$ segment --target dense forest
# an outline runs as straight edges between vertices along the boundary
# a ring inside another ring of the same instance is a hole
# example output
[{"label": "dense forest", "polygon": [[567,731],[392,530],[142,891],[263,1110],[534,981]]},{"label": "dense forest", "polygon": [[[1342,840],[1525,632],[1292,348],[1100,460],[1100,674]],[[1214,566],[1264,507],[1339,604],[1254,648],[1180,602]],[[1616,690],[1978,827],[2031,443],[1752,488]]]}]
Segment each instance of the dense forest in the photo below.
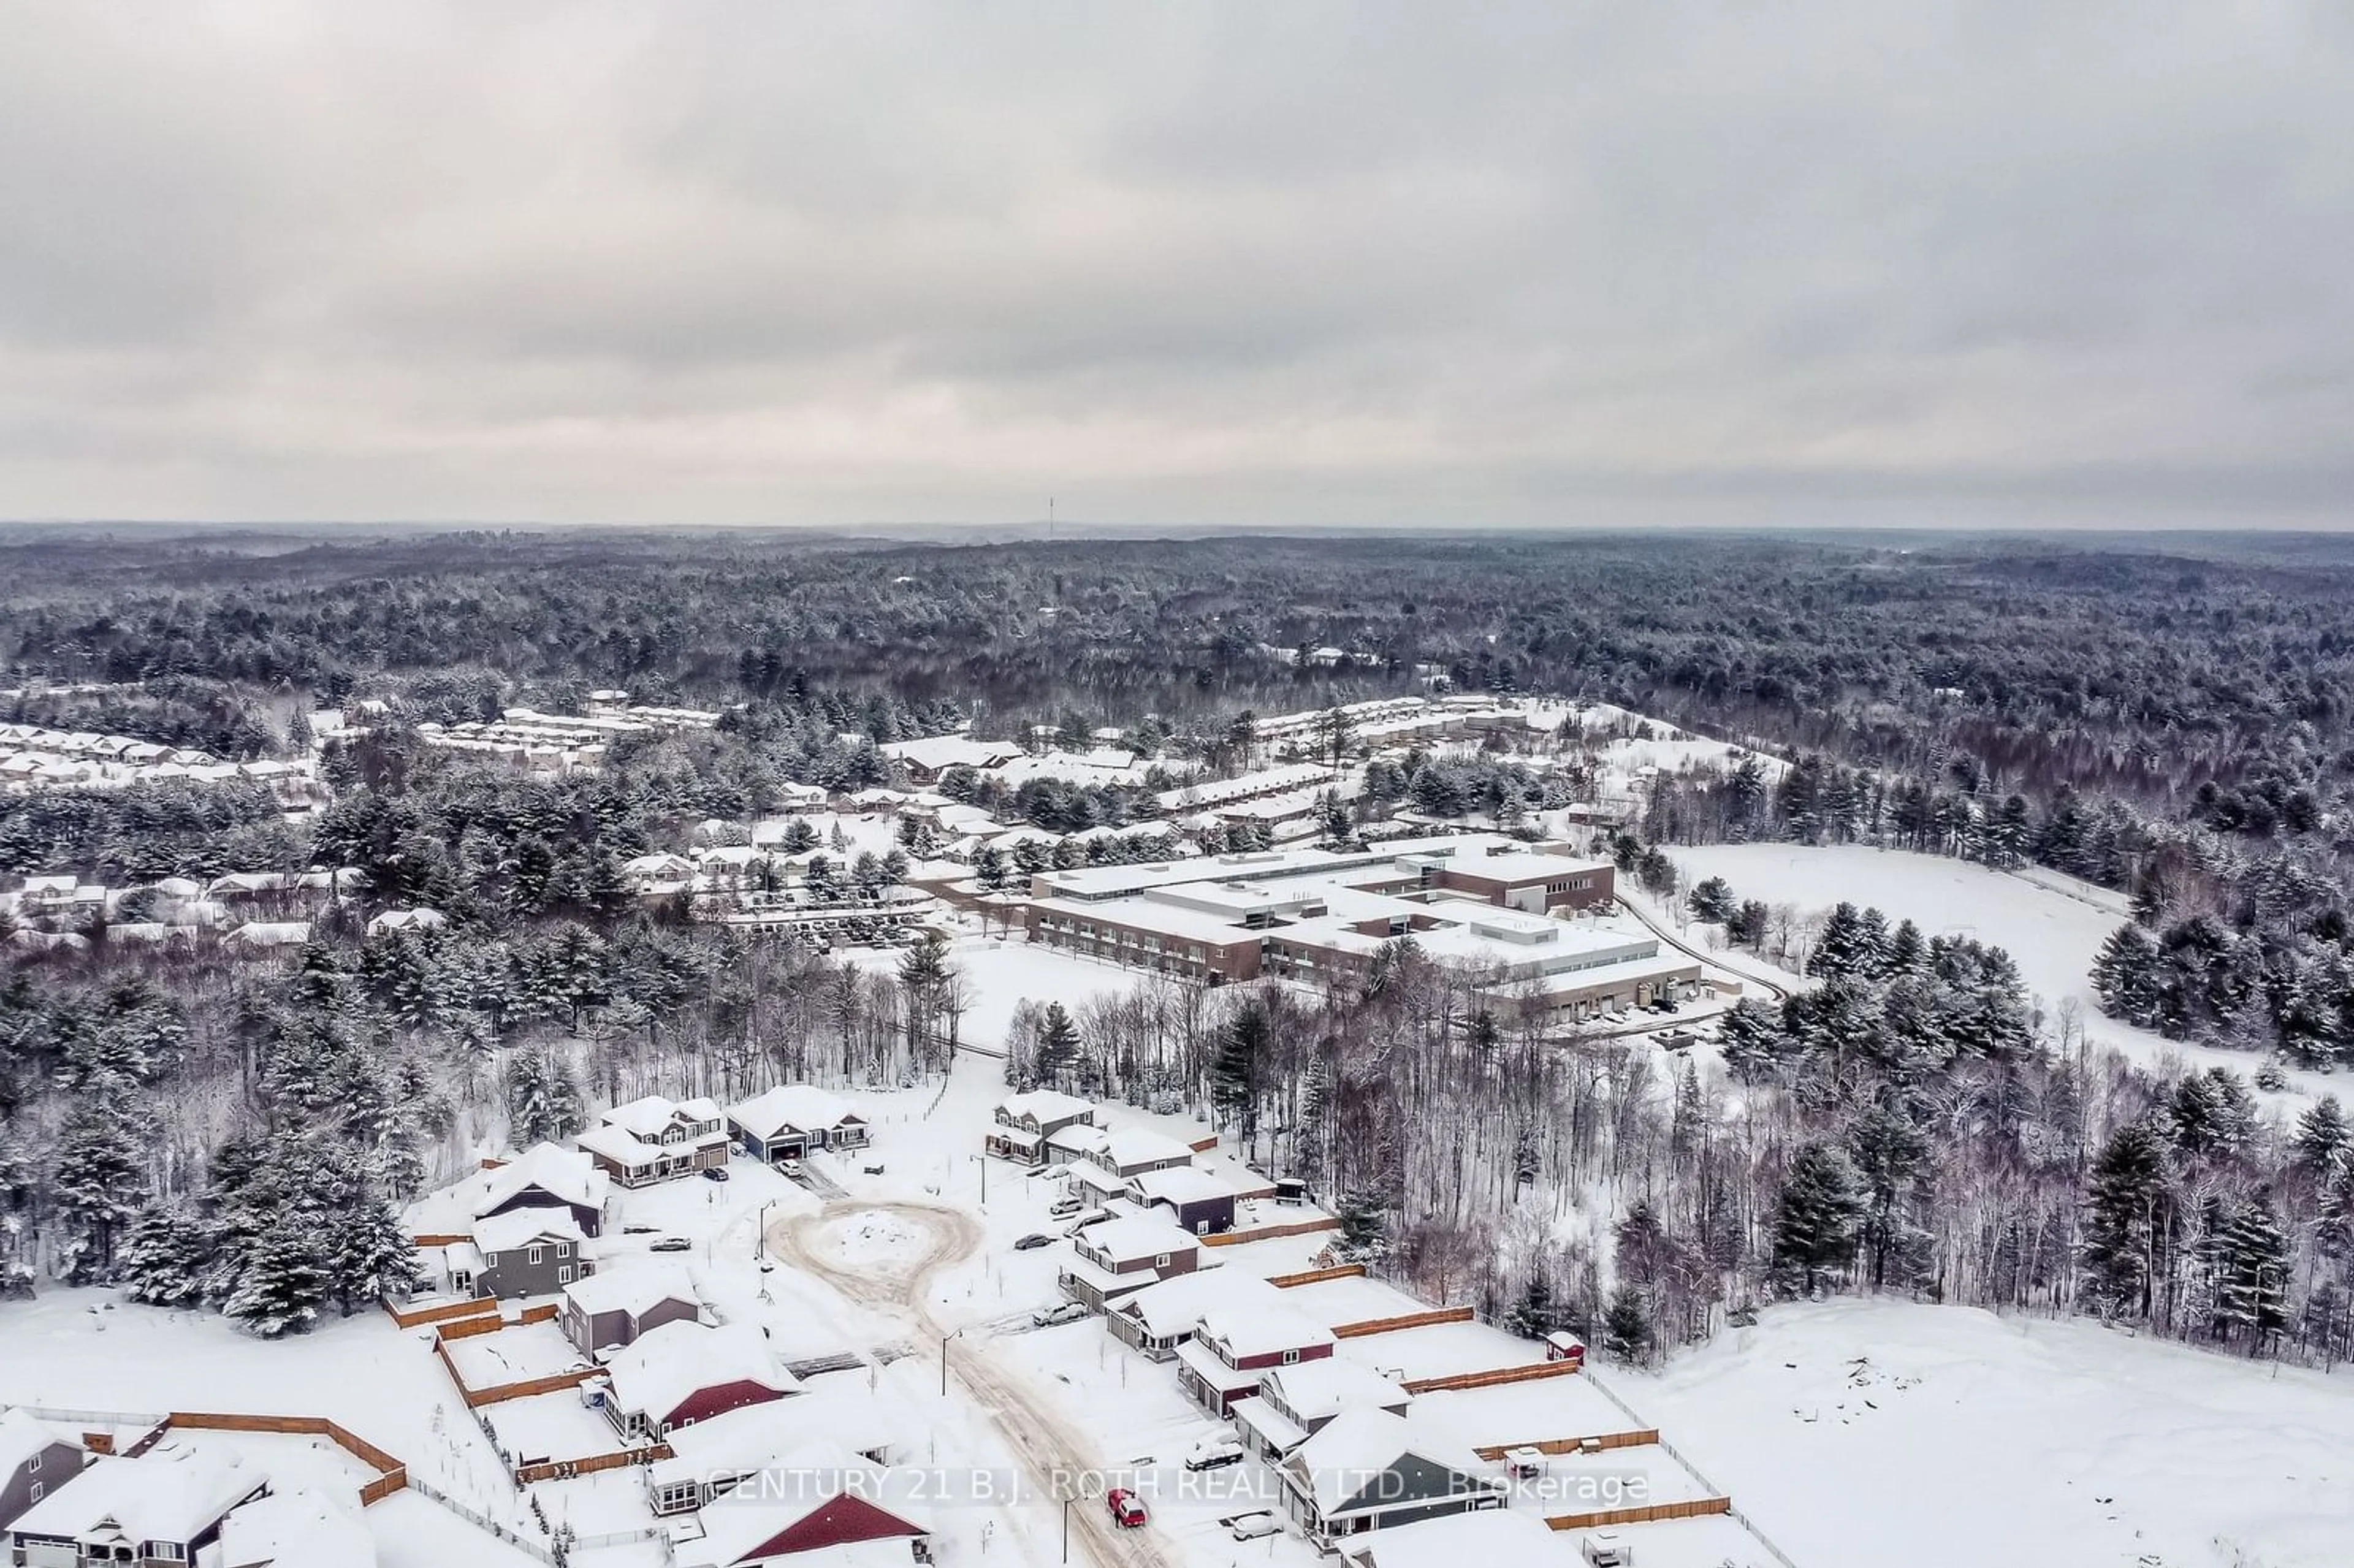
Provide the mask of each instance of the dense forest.
[{"label": "dense forest", "polygon": [[[2269,1070],[2354,1063],[2354,936],[2345,911],[2354,751],[2354,550],[2296,541],[2266,556],[2199,539],[2073,546],[2014,540],[1508,538],[1092,540],[977,546],[578,533],[381,538],[30,536],[1,547],[14,588],[0,614],[16,723],[130,734],[238,758],[302,750],[313,706],[367,705],[368,733],[321,753],[332,802],[292,822],[260,787],[175,785],[0,795],[0,867],[129,884],[319,865],[358,868],[369,891],[279,966],[90,946],[15,949],[0,1002],[0,1182],[14,1278],[123,1279],[144,1300],[208,1303],[268,1333],[367,1300],[408,1266],[388,1215],[485,1141],[572,1132],[595,1105],[647,1090],[732,1092],[779,1075],[895,1084],[940,1070],[970,985],[938,943],[877,968],[730,936],[622,895],[620,862],[773,809],[789,783],[850,790],[892,778],[879,745],[968,724],[981,736],[1123,735],[1129,747],[1221,771],[1240,766],[1255,715],[1426,689],[1550,693],[1617,705],[1787,759],[1658,780],[1618,845],[1622,866],[1755,947],[1767,938],[1742,889],[1677,889],[1658,844],[1757,837],[1877,844],[2061,870],[2132,895],[2095,980],[2106,1010],[2164,1034],[2244,1050],[2258,1088],[2228,1070],[2160,1076],[2088,1052],[2067,1019],[2035,1019],[2003,954],[1842,911],[1811,949],[1818,987],[1728,1018],[1723,1068],[1661,1075],[1641,1054],[1513,1025],[1480,981],[1399,943],[1361,987],[1214,991],[1147,981],[1120,1001],[1024,1009],[1008,1043],[1014,1078],[1214,1111],[1239,1138],[1342,1201],[1349,1250],[1524,1326],[1580,1322],[1628,1356],[1661,1354],[1771,1294],[1857,1287],[2105,1315],[2254,1352],[2349,1355],[2354,1139],[2331,1099],[2284,1118],[2257,1097]],[[493,718],[509,705],[572,712],[598,687],[722,711],[714,729],[617,742],[601,772],[546,782],[419,746],[415,726]],[[1510,825],[1590,791],[1575,765],[1420,754],[1376,764],[1322,828],[1342,841],[1399,809]],[[1034,847],[979,870],[988,886],[1044,863],[1157,853],[1155,787],[1027,783],[1010,792],[951,774],[944,791],[1050,832],[1144,828],[1142,836]],[[437,930],[368,932],[369,914],[423,902],[449,915]],[[834,875],[875,887],[905,868],[844,854]]]}]

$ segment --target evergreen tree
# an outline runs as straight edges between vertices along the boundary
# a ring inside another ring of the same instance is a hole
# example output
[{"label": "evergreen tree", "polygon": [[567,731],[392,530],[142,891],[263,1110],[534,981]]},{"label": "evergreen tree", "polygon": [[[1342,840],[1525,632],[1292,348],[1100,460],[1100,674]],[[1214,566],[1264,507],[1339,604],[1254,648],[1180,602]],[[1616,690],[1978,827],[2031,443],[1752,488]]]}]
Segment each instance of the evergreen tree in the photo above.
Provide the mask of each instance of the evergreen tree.
[{"label": "evergreen tree", "polygon": [[211,1262],[210,1229],[190,1208],[161,1205],[145,1211],[133,1224],[124,1241],[122,1258],[126,1297],[134,1301],[160,1307],[192,1307],[203,1298],[206,1276]]},{"label": "evergreen tree", "polygon": [[2130,924],[2118,927],[2104,943],[2095,957],[2091,972],[2092,984],[2105,1014],[2147,1028],[2158,1022],[2160,997],[2160,960],[2156,946],[2138,926]]},{"label": "evergreen tree", "polygon": [[1210,1097],[1214,1108],[1238,1128],[1239,1140],[1246,1151],[1252,1145],[1257,1128],[1260,1080],[1271,1045],[1271,1023],[1265,1003],[1255,996],[1237,1008],[1223,1031],[1210,1070]]},{"label": "evergreen tree", "polygon": [[312,1328],[329,1297],[330,1277],[317,1236],[306,1226],[289,1224],[271,1229],[259,1238],[224,1308],[224,1314],[260,1338],[274,1338]]},{"label": "evergreen tree", "polygon": [[1637,1364],[1647,1357],[1652,1341],[1652,1329],[1642,1298],[1633,1287],[1622,1284],[1613,1292],[1604,1320],[1604,1350],[1616,1360]]},{"label": "evergreen tree", "polygon": [[66,1232],[63,1277],[77,1284],[111,1278],[117,1241],[140,1213],[148,1196],[138,1132],[130,1112],[130,1086],[111,1071],[98,1074],[82,1086],[59,1136],[53,1187]]},{"label": "evergreen tree", "polygon": [[1730,886],[1723,877],[1712,876],[1696,885],[1687,895],[1687,906],[1695,919],[1718,924],[1729,923],[1737,907],[1737,902]]},{"label": "evergreen tree", "polygon": [[1342,1261],[1370,1263],[1387,1254],[1388,1217],[1387,1205],[1377,1193],[1362,1190],[1350,1194],[1342,1202],[1337,1215],[1341,1224],[1332,1248]]},{"label": "evergreen tree", "polygon": [[2160,1260],[2169,1245],[2174,1219],[2164,1141],[2149,1121],[2137,1121],[2117,1128],[2096,1158],[2089,1180],[2083,1255],[2085,1272],[2084,1298],[2105,1317],[2122,1314],[2147,1319],[2153,1309]]},{"label": "evergreen tree", "polygon": [[2235,1209],[2214,1239],[2211,1249],[2214,1277],[2213,1315],[2217,1337],[2227,1340],[2246,1335],[2253,1353],[2258,1352],[2285,1325],[2287,1292],[2291,1276],[2290,1248],[2266,1192],[2260,1192]]},{"label": "evergreen tree", "polygon": [[2327,1171],[2354,1152],[2354,1132],[2336,1095],[2325,1095],[2303,1114],[2297,1124],[2293,1145],[2300,1160],[2317,1171]]},{"label": "evergreen tree", "polygon": [[1506,1314],[1503,1324],[1507,1330],[1524,1339],[1540,1340],[1561,1327],[1552,1282],[1543,1266],[1532,1270],[1519,1297]]},{"label": "evergreen tree", "polygon": [[1862,1180],[1846,1152],[1834,1144],[1810,1143],[1798,1150],[1783,1185],[1774,1236],[1772,1258],[1775,1268],[1800,1294],[1813,1295],[1825,1273],[1843,1269],[1855,1256],[1870,1200]]},{"label": "evergreen tree", "polygon": [[1062,1004],[1057,1001],[1048,1005],[1039,1030],[1036,1056],[1036,1071],[1041,1081],[1049,1085],[1059,1084],[1074,1070],[1079,1055],[1080,1042],[1077,1031]]}]

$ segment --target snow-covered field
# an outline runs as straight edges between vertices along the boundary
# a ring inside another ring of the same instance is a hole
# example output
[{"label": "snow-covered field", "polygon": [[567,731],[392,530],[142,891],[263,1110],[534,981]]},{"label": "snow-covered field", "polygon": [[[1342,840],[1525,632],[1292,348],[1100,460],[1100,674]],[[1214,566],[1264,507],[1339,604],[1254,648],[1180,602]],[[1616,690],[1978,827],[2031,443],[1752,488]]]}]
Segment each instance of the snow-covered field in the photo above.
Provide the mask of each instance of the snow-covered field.
[{"label": "snow-covered field", "polygon": [[1984,1568],[1990,1563],[2062,1568],[2338,1568],[2354,1560],[2354,1370],[2332,1375],[2240,1360],[2104,1330],[2092,1322],[2002,1318],[1972,1309],[1868,1298],[1769,1308],[1755,1329],[1733,1330],[1655,1376],[1611,1374],[1613,1383],[1804,1568]]},{"label": "snow-covered field", "polygon": [[[2122,895],[2047,870],[2010,874],[1956,859],[1851,845],[1812,846],[1764,842],[1670,848],[1670,853],[1689,883],[1721,875],[1739,895],[1815,914],[1843,901],[1880,908],[1893,922],[1910,917],[1927,934],[1964,936],[2007,949],[2051,1022],[2071,1002],[2080,1009],[2086,1035],[2094,1044],[2113,1046],[2146,1065],[2174,1059],[2200,1066],[2223,1065],[2246,1075],[2258,1064],[2247,1054],[2181,1044],[2101,1016],[2089,981],[2091,964],[2102,943],[2129,916]],[[2323,1082],[2317,1075],[2292,1074],[2292,1079],[2314,1093]]]},{"label": "snow-covered field", "polygon": [[818,1245],[835,1261],[853,1267],[907,1264],[920,1253],[928,1238],[897,1215],[880,1210],[854,1213],[828,1223],[820,1233]]}]

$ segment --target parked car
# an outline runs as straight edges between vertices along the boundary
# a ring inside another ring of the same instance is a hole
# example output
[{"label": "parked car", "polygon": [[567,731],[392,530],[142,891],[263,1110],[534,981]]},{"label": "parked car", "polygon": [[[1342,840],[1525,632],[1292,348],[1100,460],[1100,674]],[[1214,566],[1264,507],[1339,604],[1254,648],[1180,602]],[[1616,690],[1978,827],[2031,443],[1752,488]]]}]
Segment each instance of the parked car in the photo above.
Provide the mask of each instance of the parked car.
[{"label": "parked car", "polygon": [[721,1167],[710,1167],[705,1169],[702,1173],[705,1179],[716,1182],[726,1182],[729,1179],[729,1171]]},{"label": "parked car", "polygon": [[1195,1444],[1183,1460],[1183,1467],[1190,1471],[1202,1471],[1238,1463],[1245,1457],[1245,1451],[1238,1442],[1227,1437],[1209,1437]]},{"label": "parked car", "polygon": [[1237,1517],[1230,1526],[1233,1538],[1237,1541],[1252,1541],[1280,1533],[1283,1527],[1278,1518],[1271,1512],[1261,1511]]},{"label": "parked car", "polygon": [[657,1227],[642,1224],[627,1224],[622,1227],[623,1234],[652,1234],[656,1233]]},{"label": "parked car", "polygon": [[793,1157],[786,1157],[778,1161],[777,1168],[781,1174],[790,1179],[798,1179],[802,1173],[802,1163],[800,1159]]},{"label": "parked car", "polygon": [[676,1253],[691,1251],[693,1247],[692,1241],[684,1237],[666,1236],[658,1239],[649,1245],[649,1251],[660,1253]]},{"label": "parked car", "polygon": [[1069,1167],[1066,1164],[1057,1164],[1049,1167],[1039,1173],[1043,1178],[1052,1181],[1066,1180],[1071,1174]]},{"label": "parked car", "polygon": [[1051,1245],[1056,1238],[1043,1233],[1033,1233],[1023,1235],[1014,1243],[1015,1250],[1032,1250]]},{"label": "parked car", "polygon": [[1078,1199],[1066,1197],[1055,1201],[1049,1207],[1048,1213],[1051,1218],[1065,1219],[1079,1213],[1084,1206]]},{"label": "parked car", "polygon": [[1075,1234],[1093,1225],[1104,1223],[1113,1217],[1111,1212],[1105,1208],[1097,1207],[1086,1210],[1079,1213],[1066,1228],[1066,1234]]},{"label": "parked car", "polygon": [[1142,1500],[1133,1492],[1126,1489],[1114,1488],[1105,1495],[1108,1510],[1117,1525],[1124,1529],[1142,1527],[1148,1520],[1148,1514]]},{"label": "parked car", "polygon": [[885,1168],[881,1161],[863,1165],[862,1169],[864,1174],[880,1176],[885,1173]]},{"label": "parked car", "polygon": [[1066,1301],[1034,1310],[1032,1316],[1032,1325],[1042,1328],[1055,1326],[1078,1320],[1089,1315],[1087,1308],[1084,1304],[1075,1301]]}]

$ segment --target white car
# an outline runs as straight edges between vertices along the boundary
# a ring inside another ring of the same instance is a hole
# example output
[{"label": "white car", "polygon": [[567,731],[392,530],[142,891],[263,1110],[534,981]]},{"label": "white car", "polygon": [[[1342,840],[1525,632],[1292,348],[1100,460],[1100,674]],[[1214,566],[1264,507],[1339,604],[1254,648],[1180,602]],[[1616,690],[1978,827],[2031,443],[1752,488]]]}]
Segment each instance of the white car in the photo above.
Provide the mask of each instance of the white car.
[{"label": "white car", "polygon": [[1231,1526],[1232,1537],[1237,1541],[1251,1541],[1280,1533],[1282,1527],[1280,1520],[1272,1512],[1257,1512],[1237,1518]]},{"label": "white car", "polygon": [[1238,1442],[1227,1437],[1210,1437],[1194,1444],[1183,1461],[1184,1467],[1191,1471],[1201,1471],[1238,1463],[1245,1457],[1245,1451]]},{"label": "white car", "polygon": [[1031,1320],[1034,1327],[1044,1328],[1076,1321],[1089,1316],[1089,1309],[1082,1303],[1076,1301],[1066,1301],[1062,1303],[1040,1308],[1033,1313]]}]

